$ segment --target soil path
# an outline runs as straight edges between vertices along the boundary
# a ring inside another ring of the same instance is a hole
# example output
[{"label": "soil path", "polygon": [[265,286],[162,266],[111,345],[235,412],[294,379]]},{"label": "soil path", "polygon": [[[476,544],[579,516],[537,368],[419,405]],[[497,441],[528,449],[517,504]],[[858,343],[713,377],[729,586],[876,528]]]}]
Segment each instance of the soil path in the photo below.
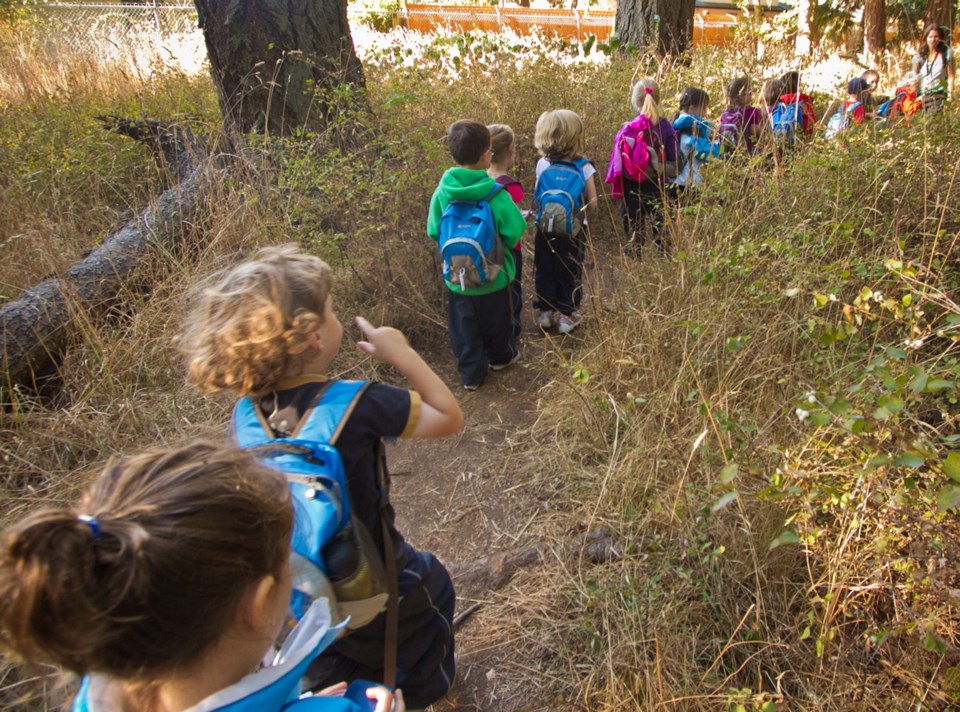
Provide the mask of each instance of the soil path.
[{"label": "soil path", "polygon": [[531,432],[535,426],[541,387],[545,380],[538,365],[550,340],[534,332],[530,324],[519,340],[524,358],[504,371],[489,374],[486,383],[474,392],[465,392],[459,384],[450,351],[426,356],[458,396],[465,414],[466,426],[458,436],[434,441],[404,441],[387,451],[393,480],[391,498],[396,508],[399,528],[414,546],[434,552],[451,570],[457,591],[457,614],[477,602],[482,605],[457,631],[458,674],[456,683],[448,698],[431,708],[437,711],[469,710],[506,712],[530,708],[530,698],[508,681],[516,676],[498,676],[498,670],[517,662],[509,641],[481,640],[485,622],[496,614],[496,603],[488,595],[507,584],[511,573],[495,566],[481,568],[481,575],[463,570],[465,563],[504,553],[534,548],[538,514],[548,507],[538,486],[535,468],[531,467]]}]

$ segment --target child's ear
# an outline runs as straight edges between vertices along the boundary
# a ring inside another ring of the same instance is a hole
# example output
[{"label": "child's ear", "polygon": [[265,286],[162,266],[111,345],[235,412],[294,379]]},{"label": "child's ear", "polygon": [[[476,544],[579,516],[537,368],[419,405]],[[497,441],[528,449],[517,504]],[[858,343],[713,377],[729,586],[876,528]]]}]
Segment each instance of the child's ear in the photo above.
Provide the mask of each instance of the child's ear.
[{"label": "child's ear", "polygon": [[274,608],[272,604],[277,593],[275,589],[281,584],[271,575],[267,575],[249,585],[238,606],[237,615],[237,622],[255,633],[259,636],[268,637],[276,630],[277,622],[274,618]]}]

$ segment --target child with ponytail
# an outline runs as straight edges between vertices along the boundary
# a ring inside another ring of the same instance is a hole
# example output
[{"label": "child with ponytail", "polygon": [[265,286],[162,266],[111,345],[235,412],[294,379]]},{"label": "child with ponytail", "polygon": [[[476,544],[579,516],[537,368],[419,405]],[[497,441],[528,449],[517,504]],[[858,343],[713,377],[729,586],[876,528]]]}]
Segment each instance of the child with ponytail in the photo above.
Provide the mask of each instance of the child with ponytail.
[{"label": "child with ponytail", "polygon": [[[654,78],[644,78],[635,84],[632,91],[631,104],[638,117],[622,127],[615,140],[606,182],[612,184],[613,197],[622,199],[620,210],[627,242],[625,252],[638,257],[648,233],[662,254],[664,245],[661,235],[667,182],[676,176],[677,144],[674,130],[660,108],[660,89]],[[624,136],[630,145],[633,154],[639,157],[638,165],[646,167],[642,176],[631,177],[628,165],[626,171],[621,150]],[[648,157],[638,154],[645,149]]]},{"label": "child with ponytail", "polygon": [[[293,521],[291,498],[284,476],[257,463],[251,455],[232,448],[196,443],[110,461],[77,509],[36,511],[8,529],[0,542],[0,646],[29,663],[52,662],[83,677],[73,712],[95,712],[276,711],[357,712],[366,709],[342,696],[345,684],[324,692],[325,696],[298,701],[299,680],[307,666],[336,636],[326,599],[318,599],[288,637],[271,665],[253,673],[271,650],[287,616],[291,586],[290,543]],[[403,712],[402,696],[381,686],[366,688],[360,703],[377,701],[376,712]]]}]

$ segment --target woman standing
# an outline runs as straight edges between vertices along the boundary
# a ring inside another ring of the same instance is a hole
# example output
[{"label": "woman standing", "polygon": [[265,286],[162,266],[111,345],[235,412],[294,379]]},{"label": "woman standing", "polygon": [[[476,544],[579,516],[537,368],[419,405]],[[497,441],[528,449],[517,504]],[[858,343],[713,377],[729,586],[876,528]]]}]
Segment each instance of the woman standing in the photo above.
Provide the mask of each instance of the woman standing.
[{"label": "woman standing", "polygon": [[924,100],[924,109],[929,110],[941,110],[947,100],[953,96],[955,84],[955,69],[953,53],[946,41],[944,30],[936,24],[929,24],[924,31],[924,39],[912,61],[912,69],[921,77],[921,90]]}]

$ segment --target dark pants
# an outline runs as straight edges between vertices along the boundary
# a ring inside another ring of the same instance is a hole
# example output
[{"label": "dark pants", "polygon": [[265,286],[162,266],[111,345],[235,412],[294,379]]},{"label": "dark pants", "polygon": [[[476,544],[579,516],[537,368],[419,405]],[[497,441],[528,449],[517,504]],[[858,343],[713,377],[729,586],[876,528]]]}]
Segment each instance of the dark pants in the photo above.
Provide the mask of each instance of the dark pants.
[{"label": "dark pants", "polygon": [[660,252],[664,252],[664,242],[662,238],[664,215],[664,188],[652,180],[641,183],[624,178],[624,195],[620,208],[621,216],[627,240],[625,251],[639,257],[640,250],[649,236]]},{"label": "dark pants", "polygon": [[522,284],[522,252],[516,249],[513,253],[516,269],[515,279],[511,284],[511,291],[513,314],[513,334],[515,338],[520,335],[522,326],[521,321],[521,317],[523,305]]},{"label": "dark pants", "polygon": [[[423,708],[443,697],[452,685],[455,674],[454,639],[452,623],[455,603],[455,593],[449,574],[440,562],[427,552],[419,552],[406,545],[410,549],[406,564],[399,574],[399,607],[397,687],[401,688],[408,708]],[[341,682],[363,679],[382,683],[385,634],[385,614],[381,614],[370,623],[351,633],[330,647],[311,663],[306,676],[309,689],[316,690]]]},{"label": "dark pants", "polygon": [[511,305],[511,288],[508,287],[489,294],[474,296],[459,294],[448,290],[448,331],[452,349],[457,360],[461,382],[465,385],[481,385],[486,377],[490,363],[499,364],[508,363],[516,353],[513,334],[513,311]]},{"label": "dark pants", "polygon": [[533,304],[536,309],[542,311],[554,311],[569,316],[580,303],[581,295],[582,263],[585,243],[583,229],[574,238],[550,236],[538,230],[535,236],[534,268],[535,272],[535,299]]}]

